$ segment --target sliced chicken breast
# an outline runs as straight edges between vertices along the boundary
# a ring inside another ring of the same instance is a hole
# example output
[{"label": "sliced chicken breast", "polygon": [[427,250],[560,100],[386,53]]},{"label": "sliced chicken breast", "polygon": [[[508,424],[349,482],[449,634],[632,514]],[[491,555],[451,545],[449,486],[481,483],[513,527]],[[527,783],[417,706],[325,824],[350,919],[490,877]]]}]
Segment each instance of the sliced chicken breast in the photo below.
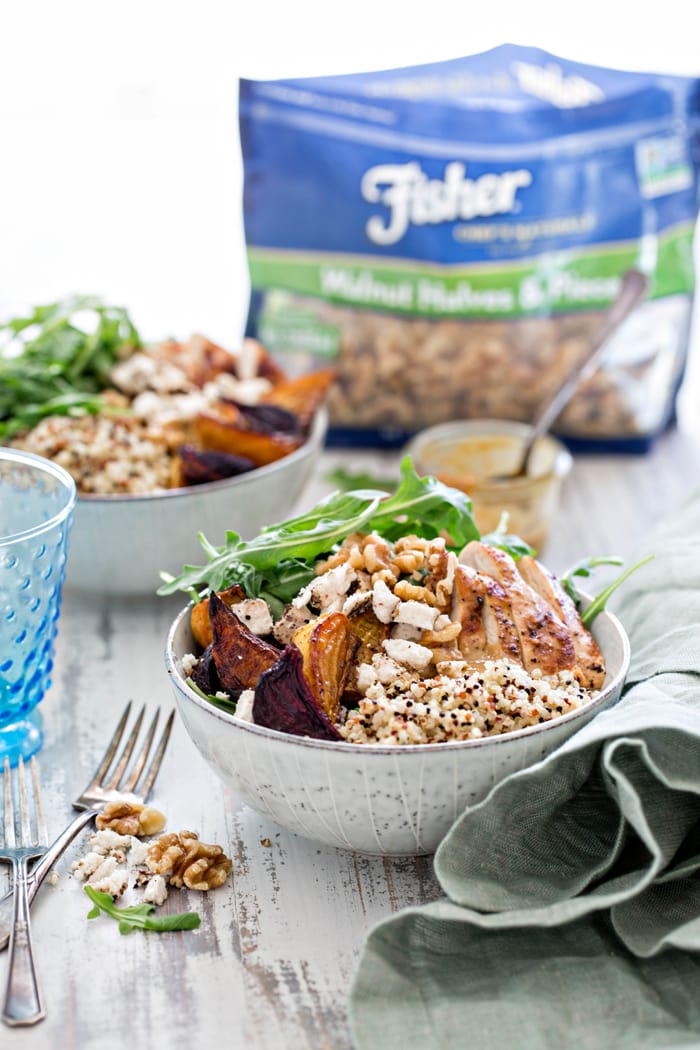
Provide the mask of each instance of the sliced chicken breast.
[{"label": "sliced chicken breast", "polygon": [[451,619],[461,622],[462,630],[457,639],[457,645],[464,659],[473,662],[489,659],[507,658],[521,665],[522,661],[521,647],[508,596],[497,581],[476,571],[471,567],[459,564],[455,570]]},{"label": "sliced chicken breast", "polygon": [[577,607],[558,579],[544,566],[532,557],[527,556],[518,560],[517,567],[524,581],[538,593],[554,610],[558,616],[567,626],[571,633],[576,654],[576,664],[580,673],[581,683],[584,688],[594,690],[601,689],[605,678],[604,658],[595,639],[582,622]]},{"label": "sliced chicken breast", "polygon": [[519,574],[514,559],[505,552],[477,541],[471,541],[461,553],[458,561],[495,580],[510,602],[512,619],[516,629],[522,656],[521,663],[528,671],[539,667],[544,674],[553,674],[562,670],[574,668],[576,663],[576,652],[571,630],[557,615],[554,610]]}]

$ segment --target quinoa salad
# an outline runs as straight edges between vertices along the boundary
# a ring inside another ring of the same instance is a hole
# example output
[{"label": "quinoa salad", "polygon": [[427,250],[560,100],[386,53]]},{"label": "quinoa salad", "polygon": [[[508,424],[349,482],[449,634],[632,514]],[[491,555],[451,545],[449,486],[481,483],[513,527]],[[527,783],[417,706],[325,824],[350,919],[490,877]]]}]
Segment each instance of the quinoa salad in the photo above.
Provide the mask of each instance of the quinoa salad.
[{"label": "quinoa salad", "polygon": [[444,538],[425,539],[411,534],[391,543],[378,534],[353,533],[328,558],[316,562],[314,579],[280,610],[236,587],[204,598],[192,612],[193,633],[201,651],[187,654],[180,669],[192,687],[244,720],[289,732],[361,745],[416,745],[471,740],[538,725],[579,709],[599,695],[605,678],[604,660],[595,639],[582,622],[575,603],[554,576],[530,554],[518,558],[481,540],[471,540],[460,551],[448,550]]},{"label": "quinoa salad", "polygon": [[[126,348],[109,373],[108,384],[100,393],[100,406],[97,412],[46,415],[29,429],[23,429],[9,440],[10,445],[42,456],[61,465],[73,476],[80,496],[144,495],[236,476],[278,459],[296,450],[306,440],[313,414],[325,393],[325,386],[310,391],[306,404],[260,344],[247,338],[237,354],[230,353],[199,334],[185,342],[165,341],[143,348]],[[305,416],[298,410],[308,408]]]}]

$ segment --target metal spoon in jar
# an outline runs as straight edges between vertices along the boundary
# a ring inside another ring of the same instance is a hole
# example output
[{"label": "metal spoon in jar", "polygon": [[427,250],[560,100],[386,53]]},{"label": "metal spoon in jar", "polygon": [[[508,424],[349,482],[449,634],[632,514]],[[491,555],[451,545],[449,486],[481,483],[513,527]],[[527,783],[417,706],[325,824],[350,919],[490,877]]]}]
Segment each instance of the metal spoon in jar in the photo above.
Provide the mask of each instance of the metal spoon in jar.
[{"label": "metal spoon in jar", "polygon": [[492,480],[510,480],[517,477],[527,476],[531,454],[537,441],[549,428],[573,395],[581,382],[591,376],[597,367],[604,348],[608,340],[645,294],[649,283],[646,276],[638,270],[633,269],[626,272],[622,280],[618,294],[603,316],[599,327],[595,333],[586,356],[566,379],[533,422],[531,431],[521,451],[518,465],[512,473]]}]

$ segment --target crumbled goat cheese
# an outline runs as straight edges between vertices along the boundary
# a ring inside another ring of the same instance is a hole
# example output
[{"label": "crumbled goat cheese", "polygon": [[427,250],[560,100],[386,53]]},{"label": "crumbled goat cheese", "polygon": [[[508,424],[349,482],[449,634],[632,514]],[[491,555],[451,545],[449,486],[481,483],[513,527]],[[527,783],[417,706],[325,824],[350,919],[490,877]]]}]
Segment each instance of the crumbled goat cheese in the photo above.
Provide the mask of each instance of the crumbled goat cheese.
[{"label": "crumbled goat cheese", "polygon": [[291,603],[299,609],[310,604],[319,609],[322,614],[341,611],[345,597],[356,578],[356,573],[354,569],[349,563],[345,562],[328,570],[311,582]]},{"label": "crumbled goat cheese", "polygon": [[[327,611],[330,605],[336,605],[340,599],[344,598],[356,578],[356,571],[347,561],[331,569],[317,578],[312,585],[312,593],[313,601],[319,603],[322,611]],[[342,606],[342,601],[338,607]]]},{"label": "crumbled goat cheese", "polygon": [[181,673],[186,677],[191,676],[192,671],[198,662],[198,657],[191,653],[185,653],[180,662]]},{"label": "crumbled goat cheese", "polygon": [[160,395],[153,391],[145,391],[135,397],[131,407],[134,415],[138,418],[153,424],[165,425],[182,420],[192,419],[209,407],[209,403],[204,395],[199,391],[187,394],[180,394]]},{"label": "crumbled goat cheese", "polygon": [[400,601],[393,614],[394,621],[424,630],[432,630],[438,616],[438,610],[426,603],[413,600]]},{"label": "crumbled goat cheese", "polygon": [[71,869],[78,879],[86,881],[98,870],[105,860],[104,855],[94,851],[90,851],[77,861],[73,862]]},{"label": "crumbled goat cheese", "polygon": [[107,828],[93,833],[88,838],[89,851],[83,856],[72,863],[71,870],[75,877],[102,892],[108,893],[115,899],[121,897],[130,886],[147,885],[154,876],[147,869],[148,843],[130,835],[122,835],[111,829]]},{"label": "crumbled goat cheese", "polygon": [[431,663],[433,656],[432,650],[415,642],[402,639],[385,639],[382,644],[386,653],[397,662],[418,670],[424,669]]},{"label": "crumbled goat cheese", "polygon": [[281,645],[286,645],[291,641],[294,634],[301,626],[311,621],[314,617],[310,610],[305,607],[298,607],[293,604],[289,604],[285,609],[281,617],[275,624],[273,630],[273,636]]},{"label": "crumbled goat cheese", "polygon": [[381,623],[386,624],[390,623],[395,611],[400,603],[400,599],[394,595],[387,585],[383,580],[377,580],[374,585],[372,593],[372,603],[374,614]]},{"label": "crumbled goat cheese", "polygon": [[240,720],[253,723],[253,705],[255,693],[253,689],[246,689],[241,692],[236,703],[236,710],[234,716]]},{"label": "crumbled goat cheese", "polygon": [[213,382],[217,389],[217,396],[238,402],[240,404],[251,406],[259,404],[272,387],[270,381],[262,377],[256,377],[245,380],[240,380],[228,373],[223,373]]},{"label": "crumbled goat cheese", "polygon": [[255,635],[262,636],[270,634],[273,628],[273,620],[270,608],[267,602],[261,598],[253,599],[249,598],[231,606],[231,610],[248,628]]},{"label": "crumbled goat cheese", "polygon": [[157,906],[161,905],[167,900],[168,894],[168,890],[166,882],[162,875],[154,875],[149,879],[143,894],[143,901]]},{"label": "crumbled goat cheese", "polygon": [[[374,679],[384,684],[399,683],[407,687],[413,679],[411,674],[407,668],[385,653],[383,652],[373,653],[371,668],[374,674]],[[369,666],[370,665],[361,665],[360,671]]]},{"label": "crumbled goat cheese", "polygon": [[346,599],[342,608],[342,612],[347,616],[366,611],[372,608],[372,595],[371,591],[365,590],[357,590]]},{"label": "crumbled goat cheese", "polygon": [[192,389],[192,385],[179,367],[169,362],[156,359],[147,353],[137,352],[113,367],[110,374],[111,381],[118,389],[131,396],[150,390],[160,393],[181,392]]}]

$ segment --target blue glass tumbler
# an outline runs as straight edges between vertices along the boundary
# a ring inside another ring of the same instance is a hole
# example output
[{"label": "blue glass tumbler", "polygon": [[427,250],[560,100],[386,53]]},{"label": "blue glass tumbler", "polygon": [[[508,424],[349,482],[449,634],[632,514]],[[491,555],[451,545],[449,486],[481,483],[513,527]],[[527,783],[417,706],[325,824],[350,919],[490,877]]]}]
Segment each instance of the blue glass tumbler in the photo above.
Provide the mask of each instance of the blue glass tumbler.
[{"label": "blue glass tumbler", "polygon": [[74,480],[64,469],[39,456],[6,447],[0,447],[0,769],[8,755],[12,765],[38,751],[43,743],[42,717],[37,707],[51,684],[55,642],[76,492]]}]

